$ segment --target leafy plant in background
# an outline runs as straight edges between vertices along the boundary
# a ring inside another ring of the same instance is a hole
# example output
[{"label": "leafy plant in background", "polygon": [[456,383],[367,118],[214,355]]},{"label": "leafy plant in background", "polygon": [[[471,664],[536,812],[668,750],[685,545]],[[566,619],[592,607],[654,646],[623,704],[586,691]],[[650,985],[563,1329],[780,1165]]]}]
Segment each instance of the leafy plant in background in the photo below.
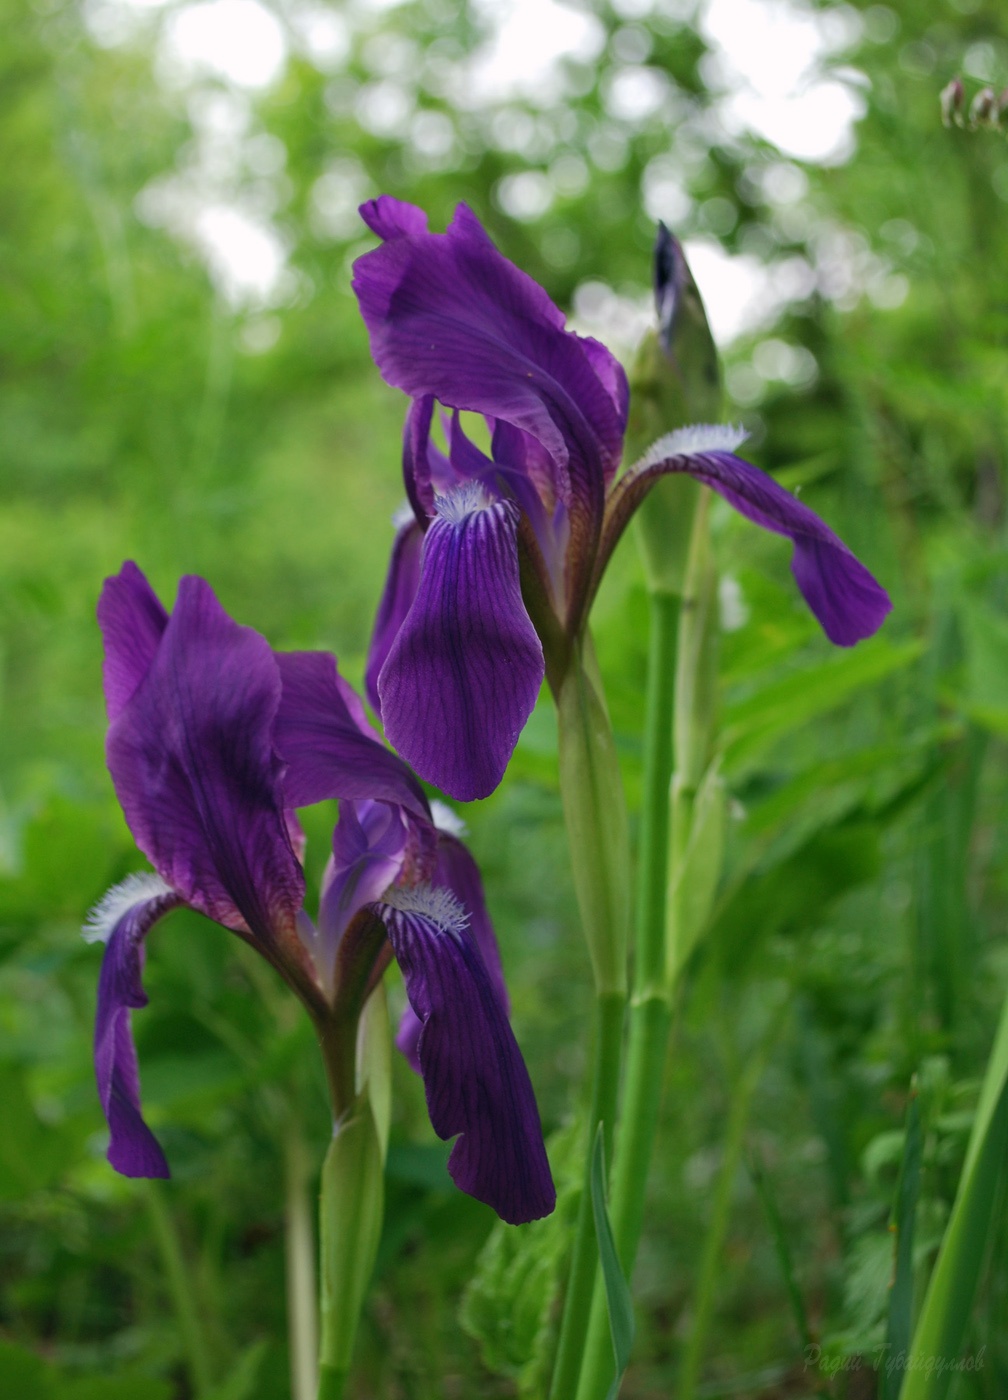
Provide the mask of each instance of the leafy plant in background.
[{"label": "leafy plant in background", "polygon": [[[830,658],[789,598],[783,550],[714,509],[711,538],[719,572],[724,869],[708,933],[684,969],[635,1285],[638,1342],[623,1394],[672,1392],[694,1311],[687,1280],[720,1229],[702,1369],[705,1384],[754,1391],[863,1386],[875,1343],[854,1325],[870,1305],[883,1327],[893,1244],[885,1226],[895,1182],[864,1149],[901,1128],[910,1076],[932,1056],[948,1064],[943,1106],[926,1131],[914,1249],[917,1303],[954,1196],[1005,978],[1003,418],[1003,142],[947,134],[934,117],[939,73],[995,80],[1004,16],[925,4],[908,13],[871,5],[841,62],[866,75],[852,156],[821,166],[719,120],[724,104],[708,32],[689,20],[596,8],[606,48],[592,65],[563,61],[563,87],[457,106],[456,72],[484,39],[485,15],[411,4],[365,18],[335,68],[299,52],[272,89],[253,95],[206,71],[180,90],[152,83],[149,55],[174,14],[155,11],[116,38],[106,8],[13,7],[0,49],[5,93],[3,516],[4,689],[0,1005],[6,1138],[0,1156],[2,1385],[67,1398],[188,1393],[182,1278],[204,1337],[204,1384],[270,1400],[286,1386],[282,1240],[299,1218],[328,1134],[326,1091],[308,1020],[255,954],[181,909],[146,972],[151,1005],[137,1023],[146,1104],[174,1167],[170,1195],[117,1183],[104,1164],[88,1054],[96,965],[73,933],[81,911],[134,867],[135,854],[103,775],[93,583],[127,556],[143,557],[163,589],[183,571],[212,573],[223,599],[288,649],[338,643],[345,672],[358,679],[384,560],[356,522],[392,510],[398,413],[368,363],[341,259],[359,251],[352,222],[322,221],[320,181],[349,165],[358,199],[388,187],[446,219],[460,186],[496,239],[564,306],[575,306],[601,337],[642,291],[654,216],[709,241],[762,266],[796,299],[738,336],[725,353],[727,385],[762,462],[824,515],[892,587],[899,607],[884,642]],[[551,1135],[567,1116],[589,990],[566,866],[549,710],[536,709],[498,794],[466,812],[472,846],[492,886],[519,1034]],[[511,1395],[456,1324],[456,1301],[490,1225],[490,1212],[452,1192],[416,1083],[396,1064],[384,1232],[357,1348],[364,1394],[461,1392]],[[151,181],[186,173],[220,104],[250,115],[229,149],[250,166],[232,193],[273,211],[299,282],[292,302],[265,307],[223,304],[195,255],[133,205]],[[648,594],[631,550],[615,555],[593,609],[593,632],[631,809],[638,807]],[[1004,1389],[1005,1225],[998,1209],[964,1349],[985,1367],[952,1377],[953,1394],[994,1400]],[[808,1327],[834,1369],[807,1372],[763,1199],[728,1169],[727,1127],[742,1134],[777,1204]],[[416,106],[397,130],[363,128],[355,105],[397,78],[374,65],[412,44]],[[532,1305],[520,1259],[484,1281],[499,1339]],[[653,69],[675,83],[672,103],[630,123],[607,99]],[[308,883],[319,884],[335,811],[306,813]],[[554,190],[549,208],[519,212],[501,193],[526,173]],[[771,1029],[762,1010],[786,990],[794,1000],[755,1080],[743,1073]],[[444,116],[456,144],[438,159],[412,140]],[[553,1230],[546,1224],[508,1235],[516,1252]]]}]

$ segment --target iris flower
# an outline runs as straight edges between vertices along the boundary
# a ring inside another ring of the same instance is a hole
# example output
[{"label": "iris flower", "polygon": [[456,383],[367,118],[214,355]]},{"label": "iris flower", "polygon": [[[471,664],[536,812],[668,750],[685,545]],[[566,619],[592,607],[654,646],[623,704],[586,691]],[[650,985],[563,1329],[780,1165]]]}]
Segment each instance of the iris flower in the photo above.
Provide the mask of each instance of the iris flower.
[{"label": "iris flower", "polygon": [[[437,829],[425,796],[408,768],[371,732],[360,701],[338,674],[333,656],[320,652],[274,653],[261,635],[229,618],[205,580],[185,577],[170,617],[135,564],[127,563],[104,587],[97,611],[105,645],[104,682],[109,721],[106,760],[132,835],[157,872],[132,876],[108,893],[91,916],[88,933],[106,943],[98,990],[94,1057],[100,1098],[110,1129],[109,1161],[126,1176],[168,1176],[166,1158],[142,1116],[130,1011],[147,1005],[142,980],[146,936],[158,919],[184,904],[236,933],[266,958],[303,1001],[320,1035],[336,1106],[353,1097],[353,1039],[359,1012],[392,953],[400,964],[411,1010],[399,1042],[423,1078],[432,1125],[443,1139],[458,1134],[448,1167],[459,1188],[491,1205],[506,1220],[520,1223],[551,1212],[555,1199],[532,1088],[509,1022],[500,962],[475,862],[455,836]],[[303,839],[294,810],[334,796],[341,804],[316,923],[304,911]],[[349,1058],[332,1052],[349,1041]]]},{"label": "iris flower", "polygon": [[[619,474],[630,392],[623,369],[602,343],[566,330],[564,316],[541,287],[500,254],[472,211],[460,204],[446,233],[430,233],[422,210],[385,195],[362,206],[362,218],[383,243],[355,261],[354,285],[378,369],[387,382],[409,394],[402,463],[411,517],[399,527],[369,654],[367,688],[391,743],[422,777],[462,801],[486,796],[498,785],[545,675],[556,693],[569,666],[605,567],[631,516],[656,481],[668,473],[685,473],[717,492],[748,519],[792,540],[795,581],[830,640],[846,647],[875,632],[891,607],[884,589],[822,520],[764,473],[735,454],[745,435],[731,428],[703,426],[681,430],[659,440],[643,460]],[[462,411],[484,416],[490,448],[484,452],[463,429]],[[431,442],[436,405],[446,410],[447,453]]]}]

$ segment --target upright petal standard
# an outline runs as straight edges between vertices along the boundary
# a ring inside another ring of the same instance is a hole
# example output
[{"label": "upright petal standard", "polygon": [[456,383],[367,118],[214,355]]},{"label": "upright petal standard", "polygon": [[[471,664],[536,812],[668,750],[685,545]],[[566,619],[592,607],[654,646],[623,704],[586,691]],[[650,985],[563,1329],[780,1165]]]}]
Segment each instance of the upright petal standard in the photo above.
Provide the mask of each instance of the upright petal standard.
[{"label": "upright petal standard", "polygon": [[[140,570],[130,563],[106,583],[99,606],[105,656],[109,770],[130,828],[157,873],[129,877],[95,908],[84,933],[106,944],[99,983],[94,1054],[99,1097],[110,1128],[109,1161],[127,1176],[166,1176],[167,1160],[143,1117],[130,1014],[147,1004],[142,984],[145,939],[156,921],[183,904],[237,933],[265,956],[302,1000],[314,1020],[327,1061],[336,1117],[348,1107],[337,1086],[354,1083],[353,1065],[328,1063],[333,1054],[353,1052],[353,1028],[390,952],[400,957],[416,1026],[407,1051],[423,1075],[434,1128],[445,1137],[460,1135],[449,1164],[458,1185],[516,1223],[551,1212],[555,1197],[530,1080],[509,1025],[500,963],[472,860],[457,841],[448,859],[422,790],[409,770],[371,731],[359,700],[338,674],[334,658],[322,653],[274,654],[261,635],[230,620],[203,579],[183,578],[172,615],[164,611]],[[341,805],[317,921],[306,914],[295,809],[331,797]]]},{"label": "upright petal standard", "polygon": [[[606,564],[633,512],[660,476],[683,472],[711,488],[754,523],[794,540],[793,575],[830,640],[848,646],[875,632],[891,607],[886,592],[822,520],[735,452],[742,439],[730,429],[698,429],[660,441],[642,462],[618,475],[628,411],[627,379],[620,365],[601,343],[572,333],[544,290],[500,254],[472,212],[461,204],[445,234],[430,233],[423,211],[385,196],[362,206],[361,215],[383,244],[355,262],[354,285],[378,368],[387,382],[410,395],[402,465],[414,524],[401,527],[369,657],[370,692],[391,741],[423,778],[462,800],[488,795],[498,783],[545,674],[555,694],[564,680]],[[452,411],[447,456],[430,443],[435,402]],[[484,416],[490,455],[467,438],[457,416],[466,411]],[[531,642],[533,632],[542,644],[541,663]],[[472,528],[476,500],[482,517]]]}]

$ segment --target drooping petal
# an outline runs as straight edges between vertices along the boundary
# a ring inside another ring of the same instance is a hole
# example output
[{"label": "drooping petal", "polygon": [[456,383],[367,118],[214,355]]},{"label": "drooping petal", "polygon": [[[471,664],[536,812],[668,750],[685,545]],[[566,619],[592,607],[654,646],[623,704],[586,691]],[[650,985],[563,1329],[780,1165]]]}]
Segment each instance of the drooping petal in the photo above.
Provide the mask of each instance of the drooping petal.
[{"label": "drooping petal", "polygon": [[381,703],[378,691],[378,677],[394,641],[412,605],[419,587],[423,532],[413,516],[399,527],[393,545],[387,578],[376,616],[368,653],[365,682],[368,698],[375,712],[381,715]]},{"label": "drooping petal", "polygon": [[414,603],[392,645],[378,681],[383,720],[388,739],[420,776],[462,801],[488,796],[500,782],[520,732],[535,704],[544,673],[543,650],[522,601],[517,559],[517,510],[511,502],[489,502],[477,486],[465,486],[441,500],[439,514],[425,535],[420,584]]},{"label": "drooping petal", "polygon": [[[484,962],[490,982],[505,1015],[509,1015],[510,1005],[497,940],[487,908],[479,868],[462,841],[448,831],[439,830],[437,840],[437,860],[432,882],[434,889],[444,888],[451,893],[468,915],[468,929]],[[416,1072],[421,1072],[418,1045],[422,1024],[411,1005],[407,1004],[400,1021],[395,1044]]]},{"label": "drooping petal", "polygon": [[425,820],[429,812],[421,787],[403,762],[375,738],[363,733],[347,700],[348,689],[341,688],[334,656],[321,652],[277,653],[275,658],[282,681],[282,695],[274,731],[275,747],[287,765],[283,778],[284,804],[289,807],[307,806],[329,798],[372,799],[398,804]]},{"label": "drooping petal", "polygon": [[460,1134],[449,1158],[448,1169],[459,1188],[490,1205],[508,1223],[521,1223],[542,1217],[554,1209],[555,1195],[534,1095],[524,1062],[496,991],[456,901],[445,890],[397,890],[375,909],[385,924],[404,978],[408,997],[423,1026],[418,1049],[431,1123],[442,1139]]},{"label": "drooping petal", "polygon": [[111,723],[116,719],[146,675],[153,661],[168,621],[168,614],[152,590],[145,576],[134,562],[126,561],[117,575],[106,579],[99,599],[97,614],[104,645],[103,679],[108,718]]},{"label": "drooping petal", "polygon": [[94,1043],[94,1061],[99,1097],[111,1133],[107,1157],[115,1169],[125,1176],[167,1178],[170,1174],[165,1155],[142,1117],[137,1057],[131,1030],[131,1011],[148,1005],[142,982],[145,937],[154,923],[183,901],[156,875],[135,875],[110,891],[91,914],[83,932],[90,941],[104,941],[106,946],[99,978]]},{"label": "drooping petal", "polygon": [[239,626],[224,612],[206,581],[190,576],[180,582],[177,602],[146,676],[108,730],[107,760],[119,800],[135,839],[163,879],[193,907],[238,932],[250,932],[265,950],[297,938],[292,931],[303,899],[304,880],[287,831],[280,784],[282,765],[273,747],[273,731],[281,693],[280,673],[267,642],[251,629]]},{"label": "drooping petal", "polygon": [[849,549],[815,513],[779,485],[772,477],[733,454],[742,436],[732,429],[700,427],[675,432],[657,442],[644,458],[618,481],[610,496],[596,576],[596,582],[627,521],[655,481],[667,473],[686,473],[716,491],[746,518],[768,530],[789,537],[795,545],[791,568],[798,586],[829,639],[837,645],[850,646],[876,632],[891,609],[889,595]]},{"label": "drooping petal", "polygon": [[625,404],[625,377],[614,359],[594,341],[588,350],[580,338],[564,329],[564,317],[542,288],[499,253],[471,211],[461,204],[445,235],[421,232],[419,210],[408,228],[401,213],[390,233],[387,217],[380,228],[365,216],[387,242],[355,262],[354,285],[371,338],[372,354],[385,379],[415,397],[430,394],[451,407],[476,411],[507,421],[535,436],[570,474],[570,491],[590,513],[602,508],[597,494],[618,468],[624,425],[619,407]]}]

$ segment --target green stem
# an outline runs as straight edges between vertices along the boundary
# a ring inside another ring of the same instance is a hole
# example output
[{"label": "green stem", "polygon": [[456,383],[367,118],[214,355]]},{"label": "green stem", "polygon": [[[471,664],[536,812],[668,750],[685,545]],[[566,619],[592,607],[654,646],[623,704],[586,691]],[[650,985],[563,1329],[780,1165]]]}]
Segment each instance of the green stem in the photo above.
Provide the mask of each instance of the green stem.
[{"label": "green stem", "polygon": [[[617,1251],[625,1276],[631,1275],[643,1226],[646,1184],[658,1118],[672,1007],[666,987],[665,919],[668,852],[669,792],[673,761],[672,743],[676,645],[680,603],[674,595],[655,592],[650,595],[650,625],[644,741],[644,782],[642,796],[635,931],[634,987],[630,1005],[626,1081],[612,1173],[610,1216]],[[612,1380],[613,1359],[604,1289],[599,1279],[594,1291],[578,1396],[582,1400],[605,1396]]]},{"label": "green stem", "polygon": [[191,1282],[188,1276],[177,1231],[159,1186],[151,1182],[147,1192],[147,1201],[153,1229],[164,1267],[165,1275],[196,1397],[207,1395],[212,1387],[212,1373],[207,1342],[203,1332]]},{"label": "green stem", "polygon": [[597,1272],[598,1254],[591,1200],[590,1173],[592,1149],[598,1124],[603,1126],[607,1162],[610,1155],[618,1092],[625,996],[620,993],[601,993],[597,996],[592,1083],[583,1184],[579,1206],[556,1360],[549,1400],[567,1400],[574,1395],[582,1360],[588,1317]]},{"label": "green stem", "polygon": [[314,1256],[315,1248],[312,1212],[307,1191],[311,1169],[301,1132],[296,1121],[288,1124],[284,1145],[285,1230],[286,1285],[292,1400],[314,1400],[317,1384],[317,1306]]},{"label": "green stem", "polygon": [[598,1126],[602,1124],[606,1161],[609,1165],[617,1106],[626,997],[630,859],[626,812],[617,752],[590,634],[586,633],[575,642],[569,666],[556,689],[559,775],[573,881],[584,935],[591,960],[595,985],[594,1054],[581,1195],[550,1400],[572,1400],[579,1375],[598,1258],[591,1199],[592,1150]]}]

